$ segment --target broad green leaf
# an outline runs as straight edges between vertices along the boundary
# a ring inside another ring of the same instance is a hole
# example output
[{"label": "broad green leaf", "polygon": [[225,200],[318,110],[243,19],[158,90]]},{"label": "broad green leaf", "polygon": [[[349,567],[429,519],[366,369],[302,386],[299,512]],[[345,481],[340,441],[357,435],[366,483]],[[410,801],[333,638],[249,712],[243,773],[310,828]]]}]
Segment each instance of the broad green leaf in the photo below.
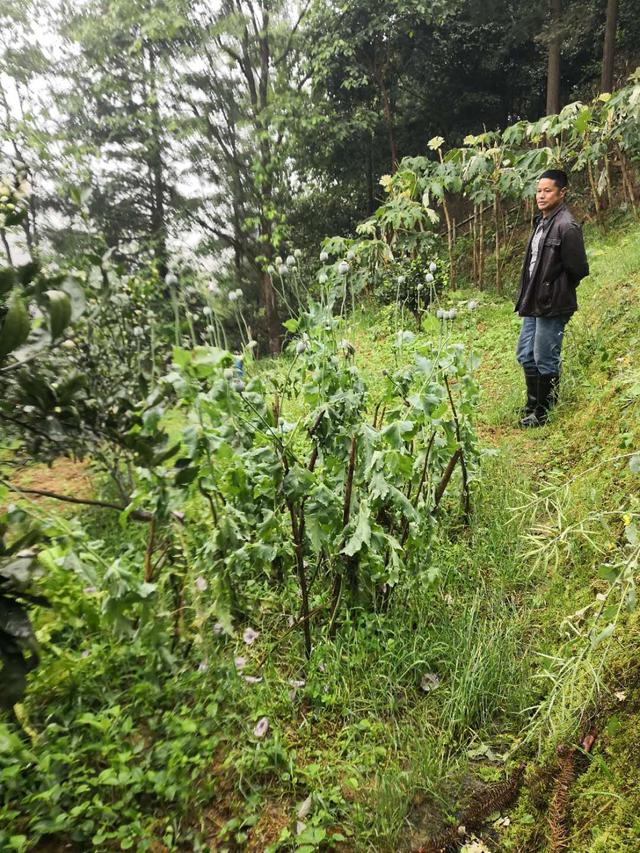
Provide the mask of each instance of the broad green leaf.
[{"label": "broad green leaf", "polygon": [[71,320],[72,305],[69,297],[63,290],[47,290],[44,295],[47,297],[49,313],[51,336],[54,341],[59,338]]},{"label": "broad green leaf", "polygon": [[191,352],[180,347],[174,346],[172,354],[173,360],[178,367],[184,368],[188,365],[191,360]]},{"label": "broad green leaf", "polygon": [[21,295],[14,293],[11,299],[8,312],[0,329],[0,359],[4,357],[16,349],[27,340],[31,325],[27,310]]},{"label": "broad green leaf", "polygon": [[84,289],[80,283],[72,277],[68,276],[64,280],[61,285],[61,289],[68,295],[71,303],[71,319],[75,321],[79,317],[84,313],[86,306],[86,299]]}]

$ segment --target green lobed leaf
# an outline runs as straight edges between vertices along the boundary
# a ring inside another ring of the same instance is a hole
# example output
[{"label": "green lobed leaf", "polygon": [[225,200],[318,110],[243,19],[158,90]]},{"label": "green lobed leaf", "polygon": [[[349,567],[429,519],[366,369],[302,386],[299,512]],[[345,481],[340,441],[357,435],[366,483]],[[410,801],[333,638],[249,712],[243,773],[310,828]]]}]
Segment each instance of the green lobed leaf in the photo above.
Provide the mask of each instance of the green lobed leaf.
[{"label": "green lobed leaf", "polygon": [[371,540],[370,509],[368,501],[363,500],[360,505],[354,532],[347,542],[342,552],[348,556],[352,556],[359,552],[364,545],[368,546]]}]

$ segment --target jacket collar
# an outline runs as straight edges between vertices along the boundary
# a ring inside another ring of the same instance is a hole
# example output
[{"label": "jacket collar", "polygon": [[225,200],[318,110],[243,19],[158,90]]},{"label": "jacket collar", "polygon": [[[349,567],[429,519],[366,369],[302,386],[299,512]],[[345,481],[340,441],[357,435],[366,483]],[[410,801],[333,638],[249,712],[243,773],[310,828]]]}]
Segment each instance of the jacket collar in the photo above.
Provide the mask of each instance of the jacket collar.
[{"label": "jacket collar", "polygon": [[541,213],[538,213],[534,220],[536,228],[541,223],[539,222],[544,221],[544,228],[546,231],[551,222],[560,212],[566,208],[566,203],[562,202],[553,212],[550,216],[545,219]]}]

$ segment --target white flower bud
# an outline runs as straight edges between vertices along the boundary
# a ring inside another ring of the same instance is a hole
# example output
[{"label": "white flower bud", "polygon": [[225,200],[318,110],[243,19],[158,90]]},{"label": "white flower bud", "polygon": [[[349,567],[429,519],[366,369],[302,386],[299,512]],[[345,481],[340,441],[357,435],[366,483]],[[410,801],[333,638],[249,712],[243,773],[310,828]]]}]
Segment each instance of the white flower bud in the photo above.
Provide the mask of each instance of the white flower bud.
[{"label": "white flower bud", "polygon": [[349,263],[346,261],[341,261],[339,265],[338,266],[338,271],[340,275],[347,275],[350,269]]},{"label": "white flower bud", "polygon": [[320,259],[321,263],[327,263],[329,260],[329,256],[328,252],[323,250],[320,254]]},{"label": "white flower bud", "polygon": [[433,260],[429,265],[429,270],[431,273],[435,273],[437,270],[437,265]]},{"label": "white flower bud", "polygon": [[289,255],[286,259],[286,263],[288,267],[292,267],[296,265],[296,260],[294,256],[293,255]]},{"label": "white flower bud", "polygon": [[431,283],[434,281],[434,277],[432,273],[427,273],[425,279],[427,283]]},{"label": "white flower bud", "polygon": [[240,393],[245,390],[245,384],[241,379],[237,379],[232,382],[232,387],[235,392]]},{"label": "white flower bud", "polygon": [[307,350],[308,346],[306,342],[302,340],[301,340],[297,342],[296,347],[296,353],[300,355],[301,354],[302,354]]},{"label": "white flower bud", "polygon": [[178,284],[178,280],[176,275],[173,273],[168,273],[165,278],[165,283],[169,286],[174,286]]}]

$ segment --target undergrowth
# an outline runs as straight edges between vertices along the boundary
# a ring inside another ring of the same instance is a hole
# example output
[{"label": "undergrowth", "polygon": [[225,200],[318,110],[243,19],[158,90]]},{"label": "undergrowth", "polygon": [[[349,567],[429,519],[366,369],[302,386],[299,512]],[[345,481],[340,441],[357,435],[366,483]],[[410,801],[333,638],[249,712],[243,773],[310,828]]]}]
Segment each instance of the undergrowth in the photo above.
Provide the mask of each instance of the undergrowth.
[{"label": "undergrowth", "polygon": [[[509,822],[494,826],[485,841],[493,850],[532,852],[544,849],[549,786],[534,780],[554,763],[557,744],[574,742],[593,724],[599,735],[588,765],[571,792],[572,830],[569,849],[575,853],[613,853],[640,848],[633,734],[640,711],[640,683],[636,658],[638,620],[626,607],[634,581],[615,568],[632,559],[633,520],[640,509],[639,477],[629,467],[629,458],[640,449],[640,275],[640,230],[635,226],[608,236],[590,235],[591,278],[580,287],[581,309],[568,327],[561,400],[548,427],[523,434],[513,426],[523,384],[512,354],[519,323],[509,302],[484,294],[457,290],[442,299],[460,312],[445,334],[472,347],[481,356],[479,430],[487,451],[474,487],[471,528],[463,526],[456,501],[444,502],[449,523],[435,533],[429,569],[392,594],[386,611],[347,618],[335,640],[318,642],[306,669],[300,645],[283,632],[275,599],[264,598],[258,638],[247,646],[239,636],[208,636],[206,661],[195,647],[184,658],[149,658],[134,644],[122,645],[99,631],[99,605],[78,579],[58,572],[43,581],[55,607],[40,617],[39,634],[45,655],[21,715],[22,733],[0,725],[0,779],[4,802],[0,816],[0,850],[58,849],[216,850],[402,850],[423,842],[451,823],[479,784],[500,780],[521,761],[529,762],[528,784]],[[397,316],[367,305],[351,323],[357,363],[373,372],[393,365]],[[122,546],[118,521],[92,513],[82,519],[105,555],[117,555]],[[425,318],[421,334],[428,338],[438,320]],[[471,296],[480,302],[478,310],[464,310]]]}]

